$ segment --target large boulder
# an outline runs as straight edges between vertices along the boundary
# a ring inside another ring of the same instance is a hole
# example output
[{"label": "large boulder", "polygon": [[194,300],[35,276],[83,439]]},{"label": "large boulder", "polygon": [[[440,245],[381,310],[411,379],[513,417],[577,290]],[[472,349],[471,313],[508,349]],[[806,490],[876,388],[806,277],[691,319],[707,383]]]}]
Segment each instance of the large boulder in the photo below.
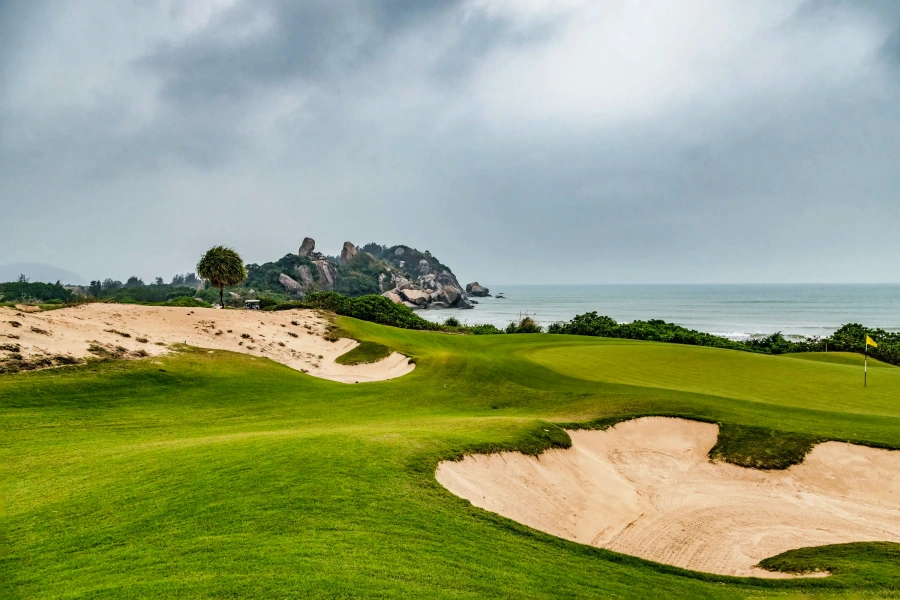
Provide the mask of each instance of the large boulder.
[{"label": "large boulder", "polygon": [[420,306],[424,306],[430,301],[430,297],[429,293],[423,290],[415,289],[402,289],[399,294],[407,301]]},{"label": "large boulder", "polygon": [[450,307],[447,303],[439,301],[435,301],[433,302],[426,307],[430,310],[435,309],[445,309]]},{"label": "large boulder", "polygon": [[399,293],[395,290],[391,290],[383,293],[382,295],[390,300],[395,303],[403,303],[403,299]]},{"label": "large boulder", "polygon": [[427,260],[421,258],[417,265],[417,270],[419,274],[423,276],[429,274],[432,270]]},{"label": "large boulder", "polygon": [[279,274],[279,281],[281,284],[290,295],[297,295],[302,294],[303,290],[303,286],[295,280],[289,276],[283,273]]},{"label": "large boulder", "polygon": [[446,270],[443,270],[435,274],[435,280],[442,288],[451,287],[451,286],[456,289],[461,293],[463,288],[454,275],[450,272]]},{"label": "large boulder", "polygon": [[306,287],[312,286],[314,284],[314,280],[312,272],[308,265],[298,265],[297,270],[300,284]]},{"label": "large boulder", "polygon": [[454,305],[462,296],[461,291],[453,287],[448,286],[442,289],[441,293],[442,299],[445,302],[449,305]]},{"label": "large boulder", "polygon": [[417,286],[410,281],[404,277],[396,273],[392,273],[391,278],[392,282],[397,290],[408,289],[415,289]]},{"label": "large boulder", "polygon": [[455,305],[456,308],[461,309],[474,309],[474,304],[466,298],[461,296]]},{"label": "large boulder", "polygon": [[340,257],[341,264],[347,265],[352,259],[358,252],[357,248],[350,242],[348,241],[344,243],[343,248],[341,252]]},{"label": "large boulder", "polygon": [[305,237],[299,249],[298,254],[301,258],[305,258],[310,256],[313,252],[315,248],[315,242],[313,238]]},{"label": "large boulder", "polygon": [[422,309],[422,306],[416,304],[408,301],[404,301],[403,304],[412,310],[417,310]]},{"label": "large boulder", "polygon": [[335,284],[338,278],[338,274],[336,266],[327,260],[316,260],[314,263],[320,275],[320,282],[325,289],[330,291],[333,290]]},{"label": "large boulder", "polygon": [[466,292],[472,296],[481,297],[485,297],[490,296],[488,288],[482,286],[477,282],[473,282],[466,285]]}]

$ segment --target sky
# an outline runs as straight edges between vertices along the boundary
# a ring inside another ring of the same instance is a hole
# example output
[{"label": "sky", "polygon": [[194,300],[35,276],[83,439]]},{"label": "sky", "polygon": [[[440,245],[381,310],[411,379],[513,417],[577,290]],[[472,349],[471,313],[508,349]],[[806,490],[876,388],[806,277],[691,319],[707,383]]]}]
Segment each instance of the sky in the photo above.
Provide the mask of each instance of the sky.
[{"label": "sky", "polygon": [[0,0],[0,263],[39,262],[74,271],[85,279],[163,276],[190,271],[208,246],[231,245],[249,262],[276,260],[313,236],[320,251],[337,255],[344,241],[401,244],[429,250],[464,280],[486,284],[900,282],[900,2],[831,0],[646,0],[421,0],[414,2],[358,0],[118,0],[114,2]]}]

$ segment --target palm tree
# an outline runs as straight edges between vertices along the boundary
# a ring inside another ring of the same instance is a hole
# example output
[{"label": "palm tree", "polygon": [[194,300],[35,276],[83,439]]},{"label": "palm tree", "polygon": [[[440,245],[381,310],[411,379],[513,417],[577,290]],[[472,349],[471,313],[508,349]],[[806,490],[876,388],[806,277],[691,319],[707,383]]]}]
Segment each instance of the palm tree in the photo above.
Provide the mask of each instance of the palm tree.
[{"label": "palm tree", "polygon": [[206,279],[220,291],[220,304],[224,309],[224,287],[238,284],[246,278],[247,274],[242,258],[233,249],[223,246],[215,246],[207,251],[197,264],[197,272],[200,277]]}]

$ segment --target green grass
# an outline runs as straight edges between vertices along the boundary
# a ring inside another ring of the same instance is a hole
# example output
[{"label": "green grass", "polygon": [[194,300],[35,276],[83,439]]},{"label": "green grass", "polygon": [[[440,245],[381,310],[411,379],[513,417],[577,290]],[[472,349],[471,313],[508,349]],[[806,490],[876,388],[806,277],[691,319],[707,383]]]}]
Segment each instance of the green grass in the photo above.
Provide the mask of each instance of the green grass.
[{"label": "green grass", "polygon": [[377,362],[389,356],[393,351],[386,346],[374,342],[364,341],[348,352],[335,359],[335,363],[346,365],[353,365]]},{"label": "green grass", "polygon": [[559,423],[610,423],[627,415],[670,414],[723,423],[719,452],[731,461],[773,461],[796,454],[807,439],[845,439],[892,447],[900,447],[900,380],[891,368],[870,372],[870,387],[863,391],[857,366],[673,345],[548,335],[460,336],[400,330],[341,318],[337,324],[355,338],[393,348],[417,360],[413,373],[392,381],[347,385],[314,378],[267,360],[225,352],[187,349],[163,359],[101,363],[0,377],[0,453],[4,509],[0,583],[7,597],[31,598],[258,597],[425,597],[476,598],[644,597],[719,598],[794,595],[896,595],[899,589],[896,544],[857,544],[795,551],[772,559],[781,568],[802,572],[828,566],[835,574],[826,579],[762,581],[697,574],[561,540],[475,508],[435,483],[436,463],[471,452],[516,449],[531,453],[570,444]]},{"label": "green grass", "polygon": [[[796,353],[783,355],[784,357],[797,359],[855,366],[859,367],[863,367],[864,363],[864,356],[860,354],[847,352],[811,352],[807,353]],[[868,357],[868,364],[869,368],[879,368],[900,369],[899,367]]]}]

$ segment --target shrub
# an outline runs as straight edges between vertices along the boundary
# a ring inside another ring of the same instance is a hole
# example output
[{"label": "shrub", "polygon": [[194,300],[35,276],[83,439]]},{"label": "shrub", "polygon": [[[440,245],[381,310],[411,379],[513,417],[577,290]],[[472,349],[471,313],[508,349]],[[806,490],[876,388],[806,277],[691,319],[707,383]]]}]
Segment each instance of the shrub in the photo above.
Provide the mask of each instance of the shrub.
[{"label": "shrub", "polygon": [[314,308],[329,311],[338,314],[347,315],[350,310],[350,298],[336,292],[315,292],[308,295],[301,303],[302,307],[307,308]]},{"label": "shrub", "polygon": [[168,300],[162,304],[165,306],[197,308],[202,307],[207,308],[211,306],[208,302],[198,298],[187,296],[182,296]]},{"label": "shrub", "polygon": [[467,329],[468,332],[473,335],[483,335],[504,334],[504,331],[491,324],[486,324],[482,325],[478,325],[470,326]]},{"label": "shrub", "polygon": [[544,329],[529,316],[525,316],[518,321],[511,322],[507,327],[505,331],[510,334],[521,333],[541,333]]},{"label": "shrub", "polygon": [[259,303],[262,310],[270,309],[274,309],[279,304],[279,300],[269,297],[259,297]]}]

